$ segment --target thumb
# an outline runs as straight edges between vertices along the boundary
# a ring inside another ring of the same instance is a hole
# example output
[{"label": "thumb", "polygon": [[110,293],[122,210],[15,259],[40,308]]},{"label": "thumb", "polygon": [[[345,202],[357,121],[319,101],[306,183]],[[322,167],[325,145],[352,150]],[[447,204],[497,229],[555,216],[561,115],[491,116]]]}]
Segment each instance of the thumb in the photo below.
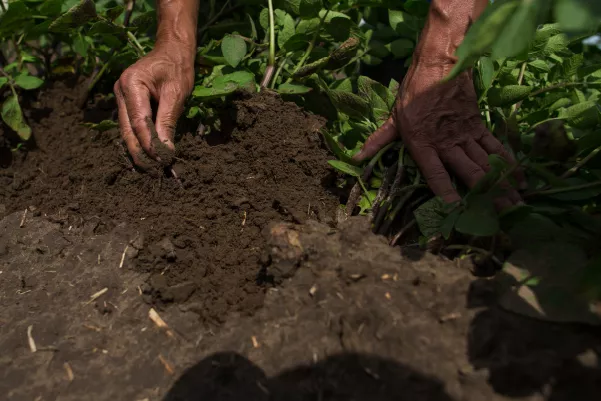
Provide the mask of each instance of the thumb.
[{"label": "thumb", "polygon": [[391,116],[384,124],[370,135],[364,144],[362,148],[353,158],[354,161],[359,162],[371,158],[380,150],[388,144],[394,141],[397,137],[397,131],[395,123]]}]

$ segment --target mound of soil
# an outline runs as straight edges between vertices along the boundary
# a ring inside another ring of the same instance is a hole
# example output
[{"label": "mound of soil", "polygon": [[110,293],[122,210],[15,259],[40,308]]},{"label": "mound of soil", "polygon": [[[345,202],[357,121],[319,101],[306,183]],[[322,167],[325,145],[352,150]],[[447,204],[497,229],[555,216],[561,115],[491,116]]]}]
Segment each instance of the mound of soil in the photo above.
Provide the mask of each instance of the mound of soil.
[{"label": "mound of soil", "polygon": [[317,132],[324,122],[271,94],[242,95],[226,112],[224,132],[205,137],[185,133],[177,143],[178,153],[174,169],[181,180],[181,185],[173,178],[155,177],[135,171],[125,156],[116,130],[98,134],[80,125],[86,115],[97,120],[109,117],[113,111],[110,105],[83,113],[76,107],[73,92],[61,82],[42,95],[38,107],[39,122],[31,124],[39,147],[0,172],[0,201],[7,213],[33,206],[30,211],[47,214],[52,221],[61,223],[64,229],[84,235],[104,234],[121,223],[129,223],[136,231],[123,250],[122,266],[152,273],[148,283],[141,288],[150,303],[185,303],[204,320],[221,321],[229,311],[252,312],[263,302],[264,288],[260,285],[261,253],[264,244],[260,231],[272,220],[297,221],[316,219],[327,223],[333,221],[338,201],[328,190],[335,176],[327,164],[328,155]]}]

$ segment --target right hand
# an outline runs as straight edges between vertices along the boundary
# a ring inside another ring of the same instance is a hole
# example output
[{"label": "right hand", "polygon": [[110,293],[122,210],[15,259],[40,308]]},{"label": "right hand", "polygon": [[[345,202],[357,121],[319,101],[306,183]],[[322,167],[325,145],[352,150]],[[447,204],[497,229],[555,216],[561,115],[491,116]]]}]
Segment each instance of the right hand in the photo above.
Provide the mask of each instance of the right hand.
[{"label": "right hand", "polygon": [[157,151],[157,140],[153,140],[151,133],[152,125],[152,113],[150,101],[151,97],[158,101],[158,109],[155,126],[158,139],[158,145],[163,146],[168,150],[167,154],[173,154],[175,150],[173,138],[177,121],[184,109],[185,102],[193,87],[194,81],[194,57],[179,43],[164,43],[156,46],[151,52],[124,71],[114,86],[114,91],[117,101],[119,122],[121,135],[136,165],[144,169],[150,168],[153,164],[153,160],[162,164],[171,162],[168,160],[161,160],[160,154],[164,156],[165,152]]}]

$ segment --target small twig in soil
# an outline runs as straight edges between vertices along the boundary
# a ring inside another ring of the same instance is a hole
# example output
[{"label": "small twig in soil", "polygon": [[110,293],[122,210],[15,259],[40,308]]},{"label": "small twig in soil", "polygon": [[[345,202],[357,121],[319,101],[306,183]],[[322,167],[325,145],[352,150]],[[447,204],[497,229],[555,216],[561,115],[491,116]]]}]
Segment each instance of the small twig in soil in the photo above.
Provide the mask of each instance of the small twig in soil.
[{"label": "small twig in soil", "polygon": [[29,347],[32,353],[38,352],[37,351],[37,347],[32,335],[32,331],[33,327],[31,324],[27,329],[27,334]]},{"label": "small twig in soil", "polygon": [[252,344],[254,348],[259,348],[260,346],[260,345],[256,337],[257,336],[251,336],[251,338]]},{"label": "small twig in soil", "polygon": [[129,247],[129,243],[128,245],[126,245],[124,250],[122,254],[119,266],[120,270],[123,267],[126,254]]},{"label": "small twig in soil", "polygon": [[66,372],[68,380],[71,381],[75,380],[74,379],[74,375],[73,371],[68,362],[64,362],[63,366]]},{"label": "small twig in soil", "polygon": [[154,308],[151,308],[148,314],[150,319],[154,322],[156,326],[162,329],[164,329],[169,337],[175,338],[174,332],[170,329],[166,322],[161,318]]},{"label": "small twig in soil", "polygon": [[108,292],[108,287],[107,289],[106,287],[101,290],[93,294],[90,298],[85,304],[85,305],[89,304],[93,302],[101,296],[107,292]]},{"label": "small twig in soil", "polygon": [[180,179],[175,171],[173,167],[170,167],[170,173],[171,173],[173,177],[179,185],[181,189],[184,189],[184,187]]},{"label": "small twig in soil", "polygon": [[170,362],[169,362],[160,354],[159,353],[158,358],[163,365],[168,374],[173,375],[175,371],[173,367]]},{"label": "small twig in soil", "polygon": [[413,219],[400,230],[394,237],[390,242],[390,246],[395,246],[401,237],[418,222],[414,219]]},{"label": "small twig in soil", "polygon": [[26,208],[22,216],[19,227],[22,228],[24,227],[27,214],[28,210],[27,208]]}]

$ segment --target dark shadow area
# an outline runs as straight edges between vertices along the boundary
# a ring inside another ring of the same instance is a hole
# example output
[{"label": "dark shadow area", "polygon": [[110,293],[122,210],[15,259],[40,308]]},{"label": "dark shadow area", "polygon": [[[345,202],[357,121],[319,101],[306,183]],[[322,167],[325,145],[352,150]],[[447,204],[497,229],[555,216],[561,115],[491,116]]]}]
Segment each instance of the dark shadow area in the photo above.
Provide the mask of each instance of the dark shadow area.
[{"label": "dark shadow area", "polygon": [[204,359],[186,371],[168,392],[162,401],[280,401],[351,401],[424,401],[451,401],[441,382],[434,378],[426,376],[410,368],[392,360],[369,355],[347,353],[332,356],[313,365],[299,365],[291,369],[284,371],[273,377],[267,377],[263,370],[244,357],[236,353],[225,352],[214,354]]},{"label": "dark shadow area", "polygon": [[551,401],[592,401],[601,399],[601,329],[583,325],[550,323],[520,316],[507,312],[496,306],[497,292],[491,280],[478,280],[472,283],[468,296],[468,308],[489,307],[472,319],[468,336],[468,358],[476,370],[488,369],[488,382],[497,393],[514,398],[520,398],[542,393]]}]

